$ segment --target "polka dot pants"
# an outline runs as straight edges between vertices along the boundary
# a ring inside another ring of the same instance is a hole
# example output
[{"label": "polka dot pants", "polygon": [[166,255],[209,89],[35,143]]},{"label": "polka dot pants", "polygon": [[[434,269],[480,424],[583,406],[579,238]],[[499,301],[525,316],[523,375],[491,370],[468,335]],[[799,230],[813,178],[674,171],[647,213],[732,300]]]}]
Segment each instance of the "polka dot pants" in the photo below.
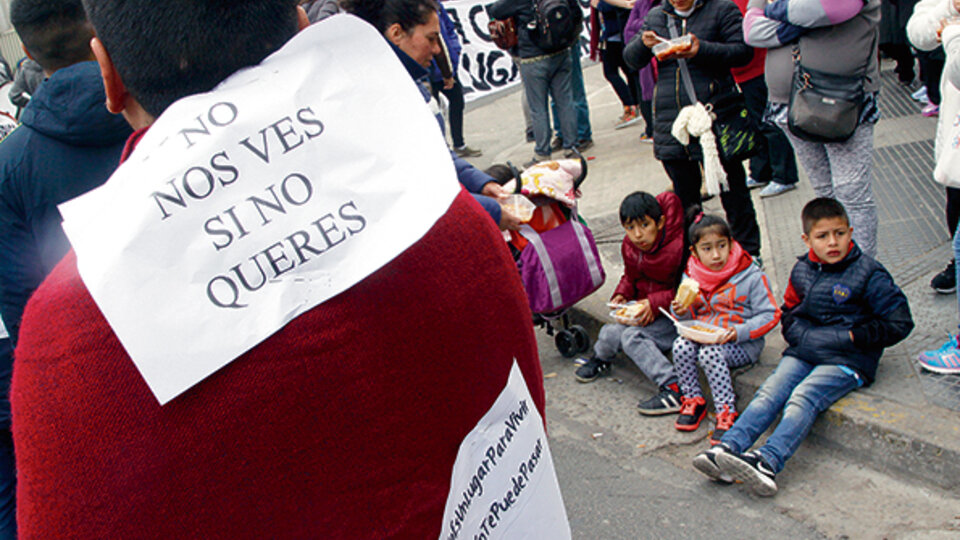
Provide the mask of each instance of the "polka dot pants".
[{"label": "polka dot pants", "polygon": [[753,363],[752,361],[737,343],[728,343],[720,345],[705,345],[679,337],[673,343],[673,352],[674,368],[678,377],[683,395],[689,397],[702,397],[702,390],[698,381],[697,363],[701,366],[705,373],[713,396],[715,410],[722,410],[724,404],[729,406],[730,411],[735,411],[735,395],[729,369]]}]

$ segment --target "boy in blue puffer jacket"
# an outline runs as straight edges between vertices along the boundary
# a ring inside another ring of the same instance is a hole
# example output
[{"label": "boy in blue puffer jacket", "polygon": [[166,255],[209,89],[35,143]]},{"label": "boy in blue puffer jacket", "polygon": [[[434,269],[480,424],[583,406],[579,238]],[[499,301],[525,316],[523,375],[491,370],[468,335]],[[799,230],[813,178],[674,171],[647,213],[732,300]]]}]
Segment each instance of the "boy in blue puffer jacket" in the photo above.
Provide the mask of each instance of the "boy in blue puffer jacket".
[{"label": "boy in blue puffer jacket", "polygon": [[[803,239],[811,251],[800,258],[792,270],[782,309],[782,332],[789,345],[774,373],[765,381],[743,413],[721,439],[721,444],[696,456],[692,462],[698,470],[716,480],[727,482],[734,478],[743,481],[758,495],[771,496],[778,490],[774,479],[805,438],[818,414],[852,390],[873,383],[882,350],[906,338],[914,326],[906,297],[883,266],[867,255],[851,239],[852,230],[844,207],[832,198],[818,198],[809,202],[802,211]],[[774,421],[782,409],[782,419],[764,445],[753,451],[744,453]]]}]

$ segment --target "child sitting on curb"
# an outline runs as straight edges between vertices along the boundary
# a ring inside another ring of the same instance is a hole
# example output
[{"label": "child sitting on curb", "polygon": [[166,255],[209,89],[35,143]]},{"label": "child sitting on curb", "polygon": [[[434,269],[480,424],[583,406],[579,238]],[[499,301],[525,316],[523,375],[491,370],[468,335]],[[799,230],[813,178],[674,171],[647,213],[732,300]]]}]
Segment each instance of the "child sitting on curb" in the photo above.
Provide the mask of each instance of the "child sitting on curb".
[{"label": "child sitting on curb", "polygon": [[[803,240],[811,250],[794,265],[784,298],[782,332],[789,345],[775,371],[762,385],[742,415],[722,438],[720,444],[696,456],[692,464],[701,472],[713,479],[728,482],[733,478],[739,479],[759,496],[772,496],[777,490],[775,478],[806,436],[817,416],[850,391],[873,382],[882,350],[904,339],[914,327],[906,298],[884,267],[866,254],[851,240],[852,230],[844,207],[834,199],[818,198],[809,202],[802,211]],[[774,421],[782,410],[782,419],[764,445],[756,450],[745,453]]]},{"label": "child sitting on curb", "polygon": [[644,192],[635,192],[625,197],[620,207],[620,220],[626,232],[621,248],[625,271],[610,301],[616,305],[636,300],[640,309],[630,325],[615,323],[603,325],[594,348],[594,355],[576,370],[575,376],[579,382],[590,382],[609,372],[614,355],[621,349],[659,389],[659,394],[638,404],[640,414],[659,415],[678,412],[680,405],[680,393],[672,365],[665,355],[677,334],[672,322],[660,314],[660,309],[668,306],[673,296],[684,257],[683,241],[683,213],[679,198],[672,192],[662,193],[656,197]]},{"label": "child sitting on curb", "polygon": [[703,369],[709,384],[717,417],[711,443],[715,444],[736,418],[735,395],[729,369],[755,363],[764,347],[764,335],[776,326],[781,314],[770,289],[767,277],[751,256],[732,237],[729,225],[720,217],[700,213],[689,227],[689,240],[693,256],[689,259],[685,276],[699,284],[699,294],[687,307],[676,300],[670,305],[677,317],[688,317],[718,327],[719,337],[714,334],[698,341],[681,336],[673,344],[673,356],[683,395],[680,414],[674,426],[681,431],[696,431],[706,413],[706,404],[698,378],[697,364]]}]

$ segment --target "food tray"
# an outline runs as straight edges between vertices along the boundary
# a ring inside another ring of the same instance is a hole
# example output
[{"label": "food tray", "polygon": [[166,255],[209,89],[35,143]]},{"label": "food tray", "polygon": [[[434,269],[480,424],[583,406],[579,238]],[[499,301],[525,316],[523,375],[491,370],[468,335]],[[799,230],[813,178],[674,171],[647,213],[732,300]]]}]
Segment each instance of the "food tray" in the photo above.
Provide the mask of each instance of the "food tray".
[{"label": "food tray", "polygon": [[725,329],[705,322],[694,320],[688,320],[684,321],[678,321],[676,325],[678,332],[681,336],[698,343],[709,344],[717,343],[725,334]]},{"label": "food tray", "polygon": [[525,223],[531,220],[536,209],[536,205],[525,196],[520,194],[513,194],[503,199],[502,206],[518,217],[521,222]]},{"label": "food tray", "polygon": [[685,35],[659,43],[653,46],[651,50],[658,60],[662,60],[670,55],[689,50],[692,46],[692,40],[690,34],[685,34]]},{"label": "food tray", "polygon": [[[610,312],[610,316],[620,324],[631,325],[637,320],[635,318],[625,317],[618,315],[618,311],[622,308],[617,308]],[[634,305],[637,301],[630,301],[623,305]]]}]

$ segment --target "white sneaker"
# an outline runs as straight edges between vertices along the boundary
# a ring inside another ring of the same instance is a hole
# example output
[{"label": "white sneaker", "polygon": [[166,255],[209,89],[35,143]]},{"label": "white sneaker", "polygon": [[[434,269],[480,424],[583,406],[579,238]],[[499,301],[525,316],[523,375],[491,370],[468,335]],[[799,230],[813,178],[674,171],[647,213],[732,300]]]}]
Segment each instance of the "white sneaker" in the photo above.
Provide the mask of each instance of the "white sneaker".
[{"label": "white sneaker", "polygon": [[796,184],[782,184],[774,182],[771,182],[758,193],[761,198],[766,198],[776,196],[792,190],[796,189]]}]

